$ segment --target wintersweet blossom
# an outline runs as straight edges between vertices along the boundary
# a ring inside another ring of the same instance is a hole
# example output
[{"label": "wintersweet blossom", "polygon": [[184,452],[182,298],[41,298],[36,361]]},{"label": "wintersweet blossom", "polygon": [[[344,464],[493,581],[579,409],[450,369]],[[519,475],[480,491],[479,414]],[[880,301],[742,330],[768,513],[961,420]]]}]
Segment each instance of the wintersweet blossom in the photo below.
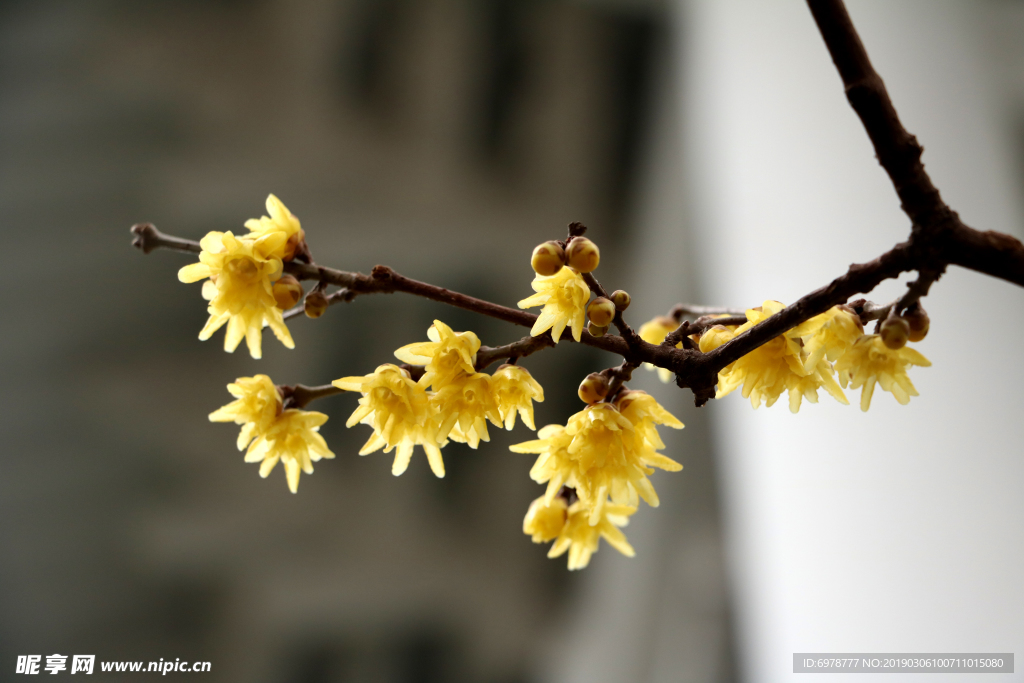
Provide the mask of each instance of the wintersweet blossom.
[{"label": "wintersweet blossom", "polygon": [[314,472],[312,462],[335,457],[318,431],[328,418],[324,413],[294,409],[283,410],[267,429],[259,431],[246,452],[245,463],[261,462],[260,476],[266,478],[280,460],[283,464],[289,488],[292,493],[297,493],[300,471],[310,475]]},{"label": "wintersweet blossom", "polygon": [[662,415],[642,414],[638,407],[632,414],[640,429],[613,404],[597,403],[570,417],[566,426],[548,425],[538,432],[538,439],[510,446],[513,452],[539,454],[530,474],[536,482],[549,484],[544,498],[549,502],[563,485],[574,488],[579,498],[591,513],[591,518],[596,524],[606,499],[610,496],[613,503],[635,507],[641,497],[653,507],[659,506],[659,499],[648,477],[656,467],[670,471],[678,471],[682,465],[655,451],[665,446],[660,439],[647,440],[654,420],[664,419]]},{"label": "wintersweet blossom", "polygon": [[411,365],[425,366],[425,372],[419,381],[423,386],[438,389],[462,375],[475,373],[476,355],[481,345],[479,338],[472,331],[456,332],[440,320],[435,320],[427,332],[429,342],[418,342],[406,345],[395,351],[394,355],[400,360]]},{"label": "wintersweet blossom", "polygon": [[858,316],[846,307],[834,306],[824,313],[811,318],[789,332],[792,337],[801,339],[803,343],[803,351],[806,355],[804,366],[806,373],[811,373],[823,358],[834,363],[863,333],[863,325]]},{"label": "wintersweet blossom", "polygon": [[622,414],[633,426],[637,433],[642,439],[646,450],[643,459],[647,464],[659,463],[658,466],[667,471],[677,471],[682,468],[678,463],[656,452],[666,447],[657,430],[657,425],[662,425],[677,429],[684,429],[684,424],[657,402],[655,398],[646,392],[639,390],[628,390],[621,393],[616,404]]},{"label": "wintersweet blossom", "polygon": [[628,524],[628,518],[637,511],[635,507],[610,503],[601,505],[599,518],[595,521],[591,512],[580,499],[568,507],[566,522],[548,553],[548,558],[555,558],[569,551],[568,570],[578,570],[587,566],[593,553],[597,552],[600,539],[604,538],[611,546],[627,557],[635,557],[635,552],[620,529]]},{"label": "wintersweet blossom", "polygon": [[544,498],[550,504],[563,485],[575,486],[578,468],[568,452],[568,447],[572,440],[572,436],[567,434],[564,425],[552,424],[541,428],[537,433],[538,439],[511,445],[510,450],[517,453],[537,454],[538,457],[530,472],[531,478],[539,484],[548,483]]},{"label": "wintersweet blossom", "polygon": [[836,363],[840,383],[845,387],[849,383],[851,389],[862,388],[860,407],[864,411],[868,411],[876,382],[884,389],[893,394],[899,403],[905,405],[909,403],[910,397],[919,395],[907,374],[908,365],[927,367],[932,363],[919,352],[907,346],[897,350],[889,349],[877,334],[861,336],[853,345]]},{"label": "wintersweet blossom", "polygon": [[523,529],[524,533],[531,536],[534,543],[543,543],[552,541],[560,535],[568,518],[568,505],[566,500],[561,496],[548,500],[543,496],[531,502],[523,523]]},{"label": "wintersweet blossom", "polygon": [[492,376],[491,387],[501,419],[507,430],[513,430],[517,412],[521,417],[523,423],[531,430],[535,430],[533,401],[544,402],[544,392],[540,384],[534,379],[526,368],[507,364],[499,367]]},{"label": "wintersweet blossom", "polygon": [[358,453],[363,456],[385,447],[385,454],[397,448],[392,470],[396,477],[407,469],[416,445],[423,447],[432,471],[438,477],[444,477],[445,471],[437,437],[438,420],[424,387],[411,379],[408,372],[392,364],[385,364],[378,367],[372,374],[361,377],[346,377],[334,381],[333,385],[343,390],[362,392],[359,405],[346,422],[346,428],[360,422],[371,426],[374,432]]},{"label": "wintersweet blossom", "polygon": [[250,231],[249,237],[254,239],[274,233],[283,234],[285,238],[272,255],[285,261],[289,261],[293,259],[299,244],[304,239],[304,232],[299,221],[274,194],[270,194],[266,201],[266,208],[269,216],[264,216],[258,219],[249,219],[244,224]]},{"label": "wintersweet blossom", "polygon": [[[659,316],[641,325],[638,331],[639,336],[645,341],[652,344],[659,345],[664,341],[667,335],[679,327],[679,323],[670,317],[664,316]],[[658,377],[664,383],[669,383],[674,375],[669,369],[659,368],[650,363],[644,363],[643,367],[648,370],[657,370]],[[679,343],[676,348],[681,348],[683,344]]]},{"label": "wintersweet blossom", "polygon": [[294,343],[273,295],[272,283],[281,277],[282,261],[273,255],[286,239],[283,233],[270,233],[255,239],[237,238],[230,232],[210,232],[199,242],[202,249],[198,263],[187,265],[180,269],[178,275],[180,281],[190,283],[209,278],[203,287],[203,295],[209,302],[208,310],[210,317],[199,335],[200,340],[207,340],[216,331],[227,323],[224,345],[226,351],[233,352],[244,337],[252,358],[261,358],[262,328],[267,324],[285,347],[294,349]]},{"label": "wintersweet blossom", "polygon": [[238,437],[238,450],[244,449],[256,435],[267,430],[280,412],[282,407],[281,397],[270,377],[261,373],[253,377],[242,377],[227,385],[227,389],[236,400],[211,413],[208,418],[214,422],[233,422],[243,426]]},{"label": "wintersweet blossom", "polygon": [[[761,405],[772,406],[784,391],[789,391],[791,412],[798,412],[803,397],[813,402],[817,402],[817,388],[823,388],[841,403],[847,404],[848,400],[835,380],[831,364],[822,358],[809,370],[805,368],[806,359],[796,330],[791,330],[760,346],[724,368],[719,372],[717,398],[722,398],[741,386],[743,398],[748,398],[755,409]],[[732,330],[722,326],[716,326],[704,332],[699,341],[700,351],[707,353],[783,309],[784,305],[776,301],[765,301],[761,307],[747,310],[746,315],[748,322]]]},{"label": "wintersweet blossom", "polygon": [[475,373],[471,375],[463,373],[436,391],[429,399],[430,403],[439,423],[437,438],[440,442],[450,437],[454,441],[465,443],[476,450],[481,440],[490,441],[486,423],[489,419],[496,426],[503,426],[491,386],[491,377],[483,373]]},{"label": "wintersweet blossom", "polygon": [[552,338],[557,343],[564,329],[569,325],[574,340],[580,341],[585,322],[585,309],[590,296],[590,289],[577,271],[567,266],[550,276],[537,275],[531,285],[537,293],[518,302],[518,307],[524,309],[539,306],[543,308],[531,330],[531,336],[537,336],[550,329]]}]

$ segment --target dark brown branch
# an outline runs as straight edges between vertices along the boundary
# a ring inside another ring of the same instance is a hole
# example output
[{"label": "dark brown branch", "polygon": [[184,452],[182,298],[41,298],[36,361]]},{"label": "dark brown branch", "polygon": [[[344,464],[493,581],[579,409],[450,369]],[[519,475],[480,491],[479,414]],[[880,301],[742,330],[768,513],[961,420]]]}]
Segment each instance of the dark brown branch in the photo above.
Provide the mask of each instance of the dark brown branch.
[{"label": "dark brown branch", "polygon": [[497,347],[481,346],[478,352],[475,367],[477,371],[482,371],[496,361],[503,359],[515,360],[532,354],[544,348],[556,346],[549,333],[546,333],[535,337],[527,336],[516,342]]},{"label": "dark brown branch", "polygon": [[679,303],[674,306],[669,313],[668,316],[679,322],[685,317],[692,317],[697,318],[707,316],[718,315],[741,316],[745,315],[745,311],[741,309],[707,306]]},{"label": "dark brown branch", "polygon": [[310,387],[300,384],[292,386],[286,385],[277,386],[282,397],[284,409],[302,409],[311,402],[318,399],[342,393],[344,390],[331,385],[326,385]]},{"label": "dark brown branch", "polygon": [[809,7],[844,84],[848,101],[859,117],[874,147],[879,162],[888,174],[901,201],[902,208],[912,221],[911,241],[916,246],[915,263],[908,269],[942,271],[947,263],[958,265],[1024,286],[1024,247],[1019,240],[998,232],[981,232],[966,226],[955,212],[945,204],[921,162],[922,148],[915,137],[903,127],[881,79],[873,67],[842,0],[808,0]]},{"label": "dark brown branch", "polygon": [[152,223],[140,223],[132,226],[130,232],[135,236],[131,244],[140,249],[143,253],[148,254],[154,250],[161,248],[199,254],[202,250],[200,244],[195,241],[183,239],[166,235],[157,230]]}]

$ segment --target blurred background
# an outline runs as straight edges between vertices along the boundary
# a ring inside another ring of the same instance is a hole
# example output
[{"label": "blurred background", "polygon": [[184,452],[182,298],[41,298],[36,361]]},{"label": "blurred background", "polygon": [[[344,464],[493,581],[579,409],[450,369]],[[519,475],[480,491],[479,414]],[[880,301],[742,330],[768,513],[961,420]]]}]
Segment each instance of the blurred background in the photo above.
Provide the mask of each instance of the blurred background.
[{"label": "blurred background", "polygon": [[[949,272],[927,300],[934,331],[919,347],[935,364],[911,373],[922,395],[903,408],[879,391],[867,415],[824,399],[793,417],[781,406],[753,411],[738,395],[696,410],[689,395],[640,370],[631,386],[652,392],[688,426],[664,437],[684,471],[654,477],[663,505],[641,508],[626,531],[639,555],[629,560],[603,545],[587,570],[571,573],[521,533],[522,515],[543,489],[528,478],[532,458],[506,450],[530,431],[498,432],[477,451],[452,443],[444,452],[448,476],[437,481],[418,453],[406,475],[392,478],[389,455],[356,456],[369,428],[343,428],[356,397],[338,396],[313,404],[331,418],[321,431],[336,454],[290,495],[280,468],[264,481],[234,448],[236,428],[207,422],[206,414],[231,399],[223,387],[237,376],[267,373],[277,382],[315,384],[372,371],[399,346],[422,339],[436,317],[495,346],[520,338],[523,330],[429,302],[398,296],[363,297],[316,320],[293,320],[294,352],[267,336],[261,361],[195,339],[207,316],[198,286],[181,285],[175,272],[191,258],[166,251],[144,256],[130,248],[129,225],[148,220],[170,234],[197,239],[210,230],[240,230],[273,191],[300,218],[317,261],[350,271],[387,263],[405,275],[510,305],[531,293],[530,249],[582,220],[602,250],[601,281],[634,296],[628,319],[637,325],[683,301],[741,307],[794,299],[905,238],[909,225],[861,130],[805,6],[801,2],[614,0],[92,0],[0,2],[0,223],[10,259],[0,278],[15,313],[4,319],[0,485],[0,680],[12,679],[18,654],[95,654],[98,660],[212,661],[211,681],[284,682],[791,681],[793,652],[1024,652],[1024,508],[1019,358],[1024,292],[960,269]],[[923,141],[932,178],[968,224],[1021,236],[1024,225],[1024,2],[1001,1],[851,1],[850,11],[907,127]],[[561,345],[523,362],[546,388],[537,423],[562,422],[581,407],[574,391],[581,377],[618,361],[592,349]],[[903,286],[892,281],[870,297],[888,302]]]}]

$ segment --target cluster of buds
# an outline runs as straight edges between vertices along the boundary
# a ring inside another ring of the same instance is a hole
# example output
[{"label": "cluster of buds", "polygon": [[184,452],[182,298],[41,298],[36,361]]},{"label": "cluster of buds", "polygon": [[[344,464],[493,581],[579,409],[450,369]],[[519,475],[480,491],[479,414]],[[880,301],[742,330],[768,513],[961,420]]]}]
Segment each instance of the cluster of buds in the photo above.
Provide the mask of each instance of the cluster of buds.
[{"label": "cluster of buds", "polygon": [[904,347],[908,341],[915,342],[923,340],[929,331],[930,319],[927,313],[919,303],[915,303],[900,316],[895,315],[895,307],[881,323],[879,329],[880,336],[887,349],[898,350]]},{"label": "cluster of buds", "polygon": [[533,251],[531,264],[537,275],[533,287],[539,294],[519,302],[521,307],[529,307],[543,304],[545,307],[532,332],[534,336],[554,327],[553,336],[556,342],[563,326],[572,325],[574,337],[578,342],[584,319],[588,320],[587,331],[594,337],[603,337],[618,313],[625,310],[630,304],[630,294],[620,289],[608,297],[599,296],[590,301],[590,288],[580,275],[593,272],[600,264],[600,250],[594,242],[580,235],[570,236],[567,242],[549,241],[538,245]]}]

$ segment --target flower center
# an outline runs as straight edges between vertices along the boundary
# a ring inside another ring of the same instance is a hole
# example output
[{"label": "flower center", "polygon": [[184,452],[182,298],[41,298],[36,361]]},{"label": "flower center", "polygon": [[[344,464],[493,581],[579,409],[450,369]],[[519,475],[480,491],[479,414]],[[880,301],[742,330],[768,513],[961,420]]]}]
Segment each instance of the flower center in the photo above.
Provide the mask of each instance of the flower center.
[{"label": "flower center", "polygon": [[241,257],[230,260],[226,265],[225,269],[231,276],[240,280],[245,283],[251,282],[258,277],[259,269],[257,265],[253,259],[248,257]]}]

